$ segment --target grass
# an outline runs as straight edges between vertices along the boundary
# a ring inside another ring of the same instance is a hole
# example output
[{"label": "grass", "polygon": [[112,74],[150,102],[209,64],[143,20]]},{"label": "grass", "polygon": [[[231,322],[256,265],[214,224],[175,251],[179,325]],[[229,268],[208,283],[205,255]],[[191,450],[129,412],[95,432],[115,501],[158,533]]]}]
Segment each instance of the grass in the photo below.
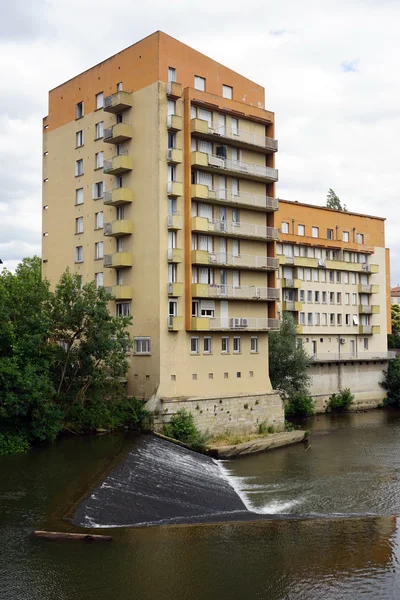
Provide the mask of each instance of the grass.
[{"label": "grass", "polygon": [[236,434],[228,431],[222,434],[211,436],[207,439],[207,447],[220,447],[230,445],[237,445],[246,442],[264,438],[268,437],[271,434],[265,433]]}]

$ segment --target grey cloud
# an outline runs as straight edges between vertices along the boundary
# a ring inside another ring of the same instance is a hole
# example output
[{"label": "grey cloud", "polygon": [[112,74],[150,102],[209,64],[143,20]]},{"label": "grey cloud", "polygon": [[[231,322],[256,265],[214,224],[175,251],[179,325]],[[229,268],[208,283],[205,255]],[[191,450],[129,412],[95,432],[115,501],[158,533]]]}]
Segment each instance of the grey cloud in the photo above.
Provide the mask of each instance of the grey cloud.
[{"label": "grey cloud", "polygon": [[0,39],[5,40],[23,40],[25,43],[27,39],[34,39],[48,36],[51,30],[49,30],[46,17],[49,6],[48,0],[13,0],[2,5],[2,17],[0,20]]}]

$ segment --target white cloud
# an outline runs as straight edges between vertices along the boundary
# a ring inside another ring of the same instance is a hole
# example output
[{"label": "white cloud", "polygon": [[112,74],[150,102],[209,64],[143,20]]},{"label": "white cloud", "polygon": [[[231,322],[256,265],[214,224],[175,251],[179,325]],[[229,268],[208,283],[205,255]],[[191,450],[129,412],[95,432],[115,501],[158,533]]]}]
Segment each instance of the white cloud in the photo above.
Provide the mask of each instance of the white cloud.
[{"label": "white cloud", "polygon": [[279,197],[324,205],[327,190],[332,187],[351,210],[387,217],[387,243],[392,249],[392,282],[400,282],[400,243],[396,228],[399,217],[397,183],[397,141],[400,125],[398,64],[400,57],[398,29],[400,4],[393,0],[338,0],[334,2],[282,0],[254,0],[248,11],[236,0],[203,0],[201,6],[192,0],[177,0],[172,4],[154,0],[139,4],[130,0],[120,0],[117,14],[106,0],[97,0],[96,7],[88,0],[39,0],[33,4],[30,0],[18,0],[8,7],[1,32],[0,53],[8,58],[0,64],[0,174],[3,191],[0,201],[1,228],[0,246],[14,263],[29,250],[40,251],[41,119],[47,112],[47,91],[159,28],[266,87],[266,107],[276,113],[276,132],[280,146],[277,162],[280,172]]}]

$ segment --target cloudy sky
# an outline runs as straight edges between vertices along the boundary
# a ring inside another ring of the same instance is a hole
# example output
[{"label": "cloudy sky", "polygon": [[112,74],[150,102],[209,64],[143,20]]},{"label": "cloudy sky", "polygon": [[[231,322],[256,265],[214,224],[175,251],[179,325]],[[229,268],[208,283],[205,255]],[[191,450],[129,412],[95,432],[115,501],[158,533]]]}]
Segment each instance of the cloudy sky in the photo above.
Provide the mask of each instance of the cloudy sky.
[{"label": "cloudy sky", "polygon": [[122,0],[112,3],[108,0],[13,0],[4,8],[0,26],[0,175],[2,193],[0,197],[0,256],[8,268],[13,269],[22,257],[40,253],[41,235],[41,120],[47,113],[47,91],[154,31],[160,29],[264,86],[266,90],[266,107],[276,113],[276,133],[280,143],[277,163],[280,173],[278,197],[324,205],[327,192],[331,186],[350,210],[387,217],[386,240],[391,249],[392,284],[400,284],[400,211],[398,206],[399,190],[396,183],[399,169],[399,152],[395,142],[400,133],[400,35],[400,0],[253,0],[249,3],[232,0],[202,0],[146,1]]}]

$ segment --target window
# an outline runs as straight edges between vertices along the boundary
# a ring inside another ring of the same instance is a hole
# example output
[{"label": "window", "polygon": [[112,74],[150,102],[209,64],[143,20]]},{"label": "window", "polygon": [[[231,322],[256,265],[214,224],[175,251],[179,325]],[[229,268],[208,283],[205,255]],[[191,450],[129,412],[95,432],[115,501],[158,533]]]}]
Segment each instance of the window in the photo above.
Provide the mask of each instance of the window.
[{"label": "window", "polygon": [[102,168],[104,163],[103,153],[102,151],[95,154],[95,168],[97,169]]},{"label": "window", "polygon": [[368,350],[368,338],[364,338],[364,350]]},{"label": "window", "polygon": [[75,250],[75,262],[82,262],[83,260],[83,246],[77,246]]},{"label": "window", "polygon": [[326,282],[326,271],[323,269],[322,268],[319,272],[320,280],[320,282]]},{"label": "window", "polygon": [[306,277],[306,281],[311,281],[311,270],[310,268],[306,268],[305,271]]},{"label": "window", "polygon": [[350,305],[350,295],[349,293],[345,293],[345,305]]},{"label": "window", "polygon": [[316,326],[319,326],[320,324],[320,313],[315,313],[314,318],[315,316],[315,320],[314,322]]},{"label": "window", "polygon": [[123,238],[121,237],[122,238],[117,238],[117,252],[123,252],[123,248],[124,244],[123,242]]},{"label": "window", "polygon": [[239,122],[238,118],[231,117],[231,126],[232,134],[235,135],[239,135]]},{"label": "window", "polygon": [[344,281],[345,284],[348,284],[349,282],[349,274],[347,271],[343,273]]},{"label": "window", "polygon": [[333,326],[335,325],[335,315],[334,313],[330,313],[330,325]]},{"label": "window", "polygon": [[81,130],[77,132],[76,133],[76,147],[80,147],[83,146],[84,142],[84,132],[85,131]]},{"label": "window", "polygon": [[168,82],[176,82],[176,69],[172,67],[168,67]]},{"label": "window", "polygon": [[352,303],[353,305],[357,305],[357,295],[358,294],[354,293],[352,295]]},{"label": "window", "polygon": [[304,281],[304,268],[302,267],[298,267],[297,270],[297,278],[303,281]]},{"label": "window", "polygon": [[307,316],[307,325],[312,326],[313,324],[313,313],[308,313]]},{"label": "window", "polygon": [[337,292],[336,297],[336,302],[337,304],[341,304],[342,299],[341,294],[341,292]]},{"label": "window", "polygon": [[[353,314],[353,324],[357,326],[359,325],[358,316]],[[363,319],[364,317],[364,322],[363,324],[367,325],[368,323],[368,315],[362,315]]]},{"label": "window", "polygon": [[363,234],[357,233],[357,243],[362,244],[363,244],[363,240],[364,238]]},{"label": "window", "polygon": [[124,83],[120,82],[118,83],[117,84],[117,92],[122,91],[123,89],[123,84]]},{"label": "window", "polygon": [[329,281],[330,283],[334,283],[334,271],[329,271]]},{"label": "window", "polygon": [[327,326],[327,313],[322,313],[322,326]]},{"label": "window", "polygon": [[104,123],[102,122],[98,122],[100,123],[96,123],[95,128],[95,139],[97,140],[103,138],[104,130]]},{"label": "window", "polygon": [[345,242],[349,242],[349,232],[345,231],[343,233],[343,241]]},{"label": "window", "polygon": [[299,316],[300,324],[303,325],[305,324],[305,314],[304,312],[300,312]]},{"label": "window", "polygon": [[84,200],[83,193],[83,188],[78,188],[80,189],[76,189],[76,197],[75,201],[77,205],[82,204],[83,204]]},{"label": "window", "polygon": [[345,324],[346,326],[350,326],[350,314],[346,314],[345,317]]},{"label": "window", "polygon": [[341,273],[340,271],[336,271],[336,281],[337,283],[341,283]]},{"label": "window", "polygon": [[100,212],[95,213],[95,227],[96,229],[100,229],[103,228],[103,213],[102,211]]},{"label": "window", "polygon": [[98,199],[103,197],[104,193],[104,182],[101,181],[94,184],[93,183],[92,190],[92,198],[94,199]]},{"label": "window", "polygon": [[237,378],[241,378],[241,372],[237,372]]},{"label": "window", "polygon": [[337,314],[337,325],[340,326],[342,325],[342,314]]},{"label": "window", "polygon": [[78,159],[80,160],[75,161],[75,176],[79,176],[83,174],[84,170],[83,172],[84,164],[83,159]]},{"label": "window", "polygon": [[168,181],[176,181],[176,167],[171,165],[168,165]]},{"label": "window", "polygon": [[124,218],[124,206],[118,206],[116,212],[117,220],[123,220]]},{"label": "window", "polygon": [[96,289],[103,286],[103,272],[99,272],[95,274]]},{"label": "window", "polygon": [[[177,282],[177,264],[173,263],[171,265],[171,262],[168,266],[168,283],[173,283]],[[193,315],[196,316],[198,315]]]},{"label": "window", "polygon": [[84,230],[83,217],[79,217],[75,219],[75,233],[78,234],[83,233]]},{"label": "window", "polygon": [[300,290],[299,293],[299,301],[301,302],[305,302],[305,292],[304,290]]},{"label": "window", "polygon": [[95,243],[95,258],[98,259],[102,259],[103,257],[103,243],[102,241],[100,242]]},{"label": "window", "polygon": [[240,353],[241,351],[241,338],[239,337],[234,337],[233,340],[233,352],[236,353]]},{"label": "window", "polygon": [[211,354],[212,350],[212,341],[211,337],[204,337],[204,354]]},{"label": "window", "polygon": [[96,94],[96,110],[103,108],[104,104],[104,96],[103,92],[99,92],[101,93]]},{"label": "window", "polygon": [[312,229],[312,237],[317,238],[319,237],[319,228],[313,226]]},{"label": "window", "polygon": [[222,94],[224,98],[231,99],[233,98],[233,89],[232,87],[227,85],[223,85],[222,88]]},{"label": "window", "polygon": [[168,148],[176,148],[176,133],[169,132],[168,135]]},{"label": "window", "polygon": [[319,303],[320,299],[320,293],[319,291],[315,291],[314,298],[315,303]]},{"label": "window", "polygon": [[307,301],[308,303],[312,303],[312,292],[313,291],[309,290],[307,292]]},{"label": "window", "polygon": [[222,337],[221,344],[221,352],[225,354],[228,354],[229,352],[229,337]]},{"label": "window", "polygon": [[351,274],[351,282],[352,284],[356,284],[356,274],[357,273],[353,272]]},{"label": "window", "polygon": [[329,298],[330,304],[334,304],[335,302],[335,296],[334,292],[330,292],[329,294]]},{"label": "window", "polygon": [[126,317],[130,315],[130,302],[117,302],[116,305],[116,316],[119,316]]},{"label": "window", "polygon": [[319,273],[318,269],[313,269],[313,281],[318,282],[319,278]]},{"label": "window", "polygon": [[327,239],[329,240],[333,240],[333,230],[331,229],[327,229]]},{"label": "window", "polygon": [[305,226],[299,224],[297,230],[298,235],[300,236],[304,236],[305,234]]},{"label": "window", "polygon": [[289,223],[287,222],[282,222],[282,228],[281,226],[282,233],[288,234],[289,232]]},{"label": "window", "polygon": [[80,102],[76,104],[76,119],[78,119],[84,116],[84,102]]},{"label": "window", "polygon": [[135,337],[134,340],[134,354],[149,355],[150,355],[151,351],[151,342],[150,337]]},{"label": "window", "polygon": [[197,337],[192,337],[191,340],[191,353],[194,354],[198,354],[199,352],[199,338]]},{"label": "window", "polygon": [[116,269],[116,279],[117,285],[123,285],[123,270],[121,269]]},{"label": "window", "polygon": [[327,293],[328,292],[324,291],[322,293],[322,303],[326,304],[327,302]]},{"label": "window", "polygon": [[250,351],[253,353],[258,353],[258,337],[256,336],[252,337],[251,338],[251,342]]},{"label": "window", "polygon": [[205,91],[205,82],[206,82],[205,78],[198,76],[194,76],[194,88],[201,91]]}]

